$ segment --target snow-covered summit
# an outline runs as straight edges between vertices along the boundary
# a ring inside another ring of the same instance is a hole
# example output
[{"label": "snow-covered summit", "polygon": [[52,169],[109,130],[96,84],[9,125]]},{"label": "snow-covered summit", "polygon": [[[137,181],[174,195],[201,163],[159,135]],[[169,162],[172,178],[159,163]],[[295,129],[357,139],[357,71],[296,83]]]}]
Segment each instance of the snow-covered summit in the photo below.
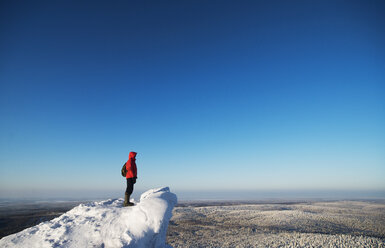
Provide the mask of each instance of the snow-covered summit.
[{"label": "snow-covered summit", "polygon": [[54,219],[5,237],[0,240],[0,247],[24,247],[28,248],[63,247],[109,247],[138,247],[142,248],[153,247],[166,247],[165,241],[168,224],[172,214],[172,210],[177,202],[177,196],[170,192],[168,187],[153,189],[142,194],[138,203],[131,207],[122,207],[123,203],[123,199],[115,199],[85,204],[81,204],[64,214]]}]

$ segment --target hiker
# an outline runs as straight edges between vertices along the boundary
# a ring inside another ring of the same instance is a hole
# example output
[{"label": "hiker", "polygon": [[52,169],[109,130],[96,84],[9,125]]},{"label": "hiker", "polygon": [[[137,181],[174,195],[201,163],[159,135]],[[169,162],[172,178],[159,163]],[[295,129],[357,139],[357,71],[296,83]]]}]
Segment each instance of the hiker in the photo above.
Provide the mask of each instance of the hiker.
[{"label": "hiker", "polygon": [[125,206],[133,206],[134,204],[129,201],[131,195],[133,191],[134,185],[136,183],[137,175],[137,169],[135,161],[136,161],[136,157],[137,153],[135,152],[130,152],[128,161],[125,164],[127,173],[126,171],[126,173],[127,187],[125,193],[124,207]]}]

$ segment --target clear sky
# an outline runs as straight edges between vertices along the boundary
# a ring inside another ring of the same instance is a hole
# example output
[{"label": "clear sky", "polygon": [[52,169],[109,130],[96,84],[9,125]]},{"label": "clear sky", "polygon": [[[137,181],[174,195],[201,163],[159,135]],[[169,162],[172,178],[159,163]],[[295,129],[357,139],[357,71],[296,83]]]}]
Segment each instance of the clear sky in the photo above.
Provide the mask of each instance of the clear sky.
[{"label": "clear sky", "polygon": [[130,151],[137,151],[138,176],[137,190],[169,185],[172,190],[211,191],[246,190],[385,190],[385,1],[377,1],[149,1],[7,1],[0,2],[0,196],[25,195],[46,191],[59,192],[125,190],[125,181],[119,172]]}]

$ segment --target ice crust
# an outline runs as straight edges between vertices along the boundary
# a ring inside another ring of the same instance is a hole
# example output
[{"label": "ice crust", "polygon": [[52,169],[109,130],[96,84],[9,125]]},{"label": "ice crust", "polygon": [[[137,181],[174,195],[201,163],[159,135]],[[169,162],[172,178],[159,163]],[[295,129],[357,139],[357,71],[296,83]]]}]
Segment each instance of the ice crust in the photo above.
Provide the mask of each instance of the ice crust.
[{"label": "ice crust", "polygon": [[166,234],[169,221],[172,216],[172,210],[177,202],[177,198],[175,194],[171,193],[168,187],[153,189],[149,190],[142,194],[138,203],[131,207],[122,207],[123,199],[112,199],[104,201],[82,204],[76,207],[64,214],[50,221],[44,222],[15,234],[4,237],[0,240],[0,247],[23,247],[27,248],[66,247],[72,248],[83,247],[136,247],[140,248],[161,247],[168,247],[166,244]]}]

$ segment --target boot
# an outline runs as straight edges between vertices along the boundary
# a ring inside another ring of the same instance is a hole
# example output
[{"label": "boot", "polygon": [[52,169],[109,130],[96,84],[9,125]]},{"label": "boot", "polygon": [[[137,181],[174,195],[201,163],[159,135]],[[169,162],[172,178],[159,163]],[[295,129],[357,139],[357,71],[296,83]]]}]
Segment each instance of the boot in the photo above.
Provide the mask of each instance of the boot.
[{"label": "boot", "polygon": [[125,199],[124,200],[123,207],[129,206],[127,204],[129,200],[129,195],[125,194]]},{"label": "boot", "polygon": [[125,193],[125,198],[123,206],[125,207],[128,206],[133,206],[134,204],[130,202],[129,201],[130,195],[126,194]]}]

